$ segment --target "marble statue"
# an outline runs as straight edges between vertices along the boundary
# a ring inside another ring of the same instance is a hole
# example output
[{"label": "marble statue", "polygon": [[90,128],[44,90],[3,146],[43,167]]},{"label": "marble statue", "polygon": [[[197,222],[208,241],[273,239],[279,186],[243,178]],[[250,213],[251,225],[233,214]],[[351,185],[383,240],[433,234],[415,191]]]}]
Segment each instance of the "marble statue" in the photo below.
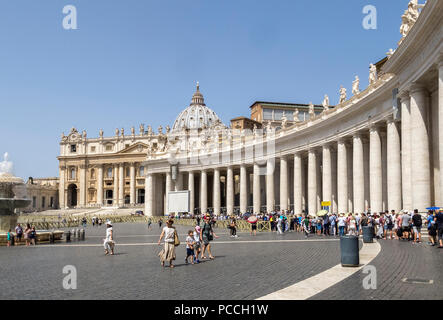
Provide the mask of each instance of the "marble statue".
[{"label": "marble statue", "polygon": [[283,112],[282,119],[282,129],[286,129],[287,125],[287,119],[286,114],[287,113]]},{"label": "marble statue", "polygon": [[153,132],[152,128],[149,124],[147,130],[148,131],[148,135],[151,136],[152,136]]},{"label": "marble statue", "polygon": [[166,127],[166,133],[169,134],[171,129],[170,130],[170,126],[168,124]]},{"label": "marble statue", "polygon": [[360,81],[358,76],[355,76],[355,80],[353,81],[352,88],[352,93],[354,96],[359,94],[360,92],[359,86],[360,82]]},{"label": "marble statue", "polygon": [[63,141],[66,137],[64,133],[65,132],[62,132],[61,137],[61,138]]},{"label": "marble statue", "polygon": [[158,134],[161,135],[163,134],[163,127],[160,125],[158,128]]},{"label": "marble statue", "polygon": [[139,129],[140,136],[141,135],[145,134],[144,133],[144,124],[140,124]]},{"label": "marble statue", "polygon": [[340,97],[339,104],[340,102],[340,104],[346,101],[347,96],[347,92],[346,88],[345,88],[342,86],[340,86],[340,91],[339,89]]},{"label": "marble statue", "polygon": [[322,105],[325,112],[326,111],[329,109],[329,99],[328,95],[325,95]]},{"label": "marble statue", "polygon": [[4,155],[4,159],[1,163],[0,161],[0,174],[3,173],[7,173],[12,174],[13,172],[13,163],[10,161],[8,161],[9,156],[7,152]]},{"label": "marble statue", "polygon": [[309,114],[311,118],[315,116],[315,112],[314,105],[311,101],[309,104]]},{"label": "marble statue", "polygon": [[294,112],[294,116],[293,114],[294,118],[294,121],[298,122],[299,120],[300,122],[299,117],[299,111],[297,108]]},{"label": "marble statue", "polygon": [[101,130],[100,128],[99,133],[99,137],[102,138],[103,138],[104,133],[102,128]]},{"label": "marble statue", "polygon": [[391,56],[395,53],[395,49],[394,51],[392,48],[390,49],[389,50],[386,54],[388,58],[388,59],[392,57]]},{"label": "marble statue", "polygon": [[121,131],[121,135],[123,138],[124,134],[124,128],[122,128]]},{"label": "marble statue", "polygon": [[377,81],[377,69],[375,65],[374,64],[370,64],[370,68],[369,83],[371,85]]},{"label": "marble statue", "polygon": [[87,135],[86,130],[83,130],[82,135],[83,139],[85,139],[86,141]]},{"label": "marble statue", "polygon": [[402,23],[400,28],[400,32],[403,38],[407,35],[417,20],[420,14],[419,9],[423,8],[425,4],[418,4],[418,0],[411,0],[408,5],[408,9],[406,10],[402,16]]},{"label": "marble statue", "polygon": [[115,135],[118,136],[119,136],[119,130],[117,127],[115,130]]},{"label": "marble statue", "polygon": [[132,125],[131,130],[131,134],[134,135],[135,135],[135,129]]}]

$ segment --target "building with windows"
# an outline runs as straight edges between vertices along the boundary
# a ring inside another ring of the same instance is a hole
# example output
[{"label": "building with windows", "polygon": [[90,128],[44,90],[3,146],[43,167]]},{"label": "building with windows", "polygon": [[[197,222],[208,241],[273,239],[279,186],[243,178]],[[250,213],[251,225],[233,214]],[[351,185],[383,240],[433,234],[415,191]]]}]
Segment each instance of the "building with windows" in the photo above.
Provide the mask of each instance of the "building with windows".
[{"label": "building with windows", "polygon": [[102,130],[97,138],[90,138],[74,129],[61,139],[59,199],[62,207],[129,206],[144,205],[146,215],[162,215],[168,212],[168,192],[175,190],[190,190],[191,211],[195,212],[223,214],[280,210],[292,210],[296,215],[304,211],[315,214],[321,207],[321,202],[330,202],[330,211],[337,213],[413,209],[423,210],[432,205],[443,206],[443,62],[442,29],[443,1],[429,0],[423,8],[412,0],[404,16],[401,40],[396,51],[390,50],[385,60],[370,67],[369,86],[360,91],[358,82],[354,81],[352,97],[342,90],[339,104],[332,108],[321,106],[258,102],[251,105],[251,120],[263,124],[263,128],[253,126],[253,130],[245,130],[243,126],[228,128],[206,104],[198,86],[190,105],[177,117],[171,130],[168,126],[165,134],[161,126],[156,134],[142,126],[136,135],[134,127],[128,135],[117,129],[114,136],[104,138]]},{"label": "building with windows", "polygon": [[34,178],[30,177],[27,182],[25,190],[27,194],[26,198],[32,200],[29,206],[20,210],[22,212],[36,212],[40,211],[51,210],[59,208],[59,179],[54,177],[55,178]]}]

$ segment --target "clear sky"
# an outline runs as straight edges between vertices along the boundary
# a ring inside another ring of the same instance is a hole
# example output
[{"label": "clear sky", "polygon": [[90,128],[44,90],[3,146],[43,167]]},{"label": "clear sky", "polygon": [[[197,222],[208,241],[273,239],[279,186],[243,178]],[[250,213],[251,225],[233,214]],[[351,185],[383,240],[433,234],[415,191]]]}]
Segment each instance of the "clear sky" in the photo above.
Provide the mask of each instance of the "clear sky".
[{"label": "clear sky", "polygon": [[[17,176],[30,177],[58,176],[59,141],[62,132],[67,134],[72,126],[87,131],[89,137],[97,137],[101,127],[107,136],[113,135],[116,128],[123,128],[129,133],[131,126],[150,125],[156,130],[159,125],[172,125],[178,113],[188,106],[198,80],[207,105],[217,113],[225,124],[238,115],[249,116],[249,106],[256,100],[303,103],[321,103],[325,93],[330,96],[331,104],[337,104],[339,87],[342,83],[350,92],[355,74],[360,76],[362,89],[368,85],[368,65],[382,59],[389,48],[395,48],[400,36],[401,15],[407,7],[407,0],[162,0],[1,0],[0,5],[0,153],[9,152]],[[64,6],[70,4],[77,7],[78,30],[64,30],[62,24]],[[377,30],[364,30],[362,7],[373,4],[377,9]]]}]

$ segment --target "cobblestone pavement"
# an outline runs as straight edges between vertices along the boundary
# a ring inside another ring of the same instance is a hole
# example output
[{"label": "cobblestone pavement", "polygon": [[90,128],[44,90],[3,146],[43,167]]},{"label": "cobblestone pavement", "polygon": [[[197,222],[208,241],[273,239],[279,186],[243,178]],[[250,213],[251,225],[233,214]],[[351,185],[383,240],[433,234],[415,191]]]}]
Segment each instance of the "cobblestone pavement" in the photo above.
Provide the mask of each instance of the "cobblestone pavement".
[{"label": "cobblestone pavement", "polygon": [[[86,241],[76,241],[51,245],[39,245],[35,247],[0,247],[0,289],[0,299],[151,299],[156,300],[173,299],[181,300],[211,299],[226,300],[255,299],[276,291],[320,273],[340,263],[339,241],[335,238],[311,237],[306,241],[302,234],[292,232],[281,236],[274,233],[258,233],[255,238],[246,233],[240,233],[237,239],[230,238],[227,230],[216,230],[220,238],[213,242],[213,253],[217,258],[213,261],[205,261],[197,265],[184,265],[185,252],[184,239],[189,227],[177,226],[182,243],[177,249],[176,269],[162,268],[157,255],[161,248],[156,245],[160,231],[156,224],[149,231],[144,224],[115,224],[116,256],[105,256],[102,244],[105,232],[104,226],[86,229]],[[379,270],[379,291],[362,291],[362,277],[361,272],[326,290],[313,298],[353,299],[368,298],[392,299],[398,297],[397,290],[410,285],[409,297],[419,294],[428,297],[432,295],[426,290],[441,290],[441,274],[437,268],[442,266],[441,253],[434,248],[395,241],[382,241],[382,253],[372,262]],[[78,290],[64,290],[61,283],[66,275],[61,271],[65,265],[73,265],[77,268]],[[421,288],[414,285],[399,284],[397,280],[407,276],[434,279],[434,285]],[[398,284],[391,288],[389,282]],[[421,269],[425,270],[421,274],[417,274]]]},{"label": "cobblestone pavement", "polygon": [[[443,300],[443,250],[438,248],[429,246],[426,241],[420,244],[416,244],[407,241],[389,240],[379,240],[382,247],[382,252],[369,264],[376,267],[377,283],[377,289],[373,290],[364,290],[362,284],[364,278],[369,275],[360,271],[341,282],[312,297],[313,300],[323,299],[344,300],[350,299],[367,300],[385,300],[434,299]],[[422,284],[403,282],[405,278],[420,280],[433,280],[433,284]]]},{"label": "cobblestone pavement", "polygon": [[[330,268],[339,262],[339,241],[313,237],[306,243],[302,234],[290,233],[280,236],[274,233],[262,233],[253,238],[247,233],[239,233],[239,238],[235,239],[229,237],[226,230],[219,230],[220,238],[213,242],[213,253],[217,258],[213,261],[205,261],[197,265],[184,265],[185,253],[184,238],[189,227],[177,226],[182,244],[177,250],[176,269],[161,268],[157,254],[161,249],[156,245],[160,231],[156,224],[149,232],[144,224],[114,224],[117,245],[115,256],[105,256],[102,244],[106,228],[87,228],[87,241],[75,241],[70,244],[42,245],[34,247],[0,247],[1,274],[0,285],[0,299],[179,299],[254,299],[283,288]],[[63,277],[62,268],[67,265],[76,266],[78,277],[78,290],[65,290],[62,286]]]}]

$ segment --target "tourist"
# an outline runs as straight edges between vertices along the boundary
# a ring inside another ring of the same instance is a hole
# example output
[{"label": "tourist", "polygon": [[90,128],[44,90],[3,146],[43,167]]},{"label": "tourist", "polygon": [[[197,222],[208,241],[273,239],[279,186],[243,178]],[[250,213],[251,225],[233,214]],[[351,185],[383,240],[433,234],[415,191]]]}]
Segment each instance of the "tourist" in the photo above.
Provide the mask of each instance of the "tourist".
[{"label": "tourist", "polygon": [[163,229],[157,244],[159,245],[164,236],[164,247],[159,254],[160,260],[163,267],[165,266],[165,261],[169,261],[170,268],[174,268],[173,262],[176,258],[175,249],[175,244],[176,230],[173,226],[173,220],[169,219],[166,223],[166,225]]},{"label": "tourist", "polygon": [[148,230],[152,228],[151,227],[152,222],[151,218],[148,218]]},{"label": "tourist", "polygon": [[308,216],[306,215],[303,220],[302,225],[303,223],[303,230],[305,234],[305,237],[308,238],[309,232],[309,224],[310,222]]},{"label": "tourist", "polygon": [[368,226],[368,222],[369,220],[366,214],[364,213],[362,213],[362,216],[360,220],[360,234],[364,233],[363,232],[363,228],[367,226]]},{"label": "tourist", "polygon": [[340,235],[340,237],[345,235],[345,233],[346,219],[343,213],[342,213],[338,219],[339,237]]},{"label": "tourist", "polygon": [[198,214],[196,218],[197,224],[197,226],[200,226],[200,223],[201,219],[199,215]]},{"label": "tourist", "polygon": [[230,225],[229,225],[231,237],[238,237],[237,234],[236,221],[235,217],[232,217],[230,223]]},{"label": "tourist", "polygon": [[14,236],[11,231],[11,229],[9,229],[7,233],[7,247],[10,247],[12,243],[12,240]]},{"label": "tourist", "polygon": [[185,264],[188,264],[189,262],[188,260],[190,256],[191,258],[191,264],[194,264],[194,247],[195,243],[193,231],[191,230],[188,231],[188,235],[186,238],[186,253]]},{"label": "tourist", "polygon": [[200,226],[197,225],[194,230],[193,234],[194,240],[194,248],[195,256],[194,260],[197,264],[200,263],[199,258],[199,254],[201,250],[201,242],[200,233],[201,229]]},{"label": "tourist", "polygon": [[388,238],[388,234],[389,232],[389,237],[392,241],[393,237],[392,234],[393,234],[395,211],[396,210],[392,210],[390,214],[389,211],[386,211],[385,222],[385,229],[384,238],[386,239]]},{"label": "tourist", "polygon": [[34,245],[35,247],[36,243],[36,239],[37,235],[36,233],[35,226],[32,226],[32,227],[29,233],[30,244]]},{"label": "tourist", "polygon": [[337,235],[336,225],[337,219],[337,217],[335,213],[331,215],[329,220],[330,222],[332,235],[335,236]]},{"label": "tourist", "polygon": [[251,236],[256,236],[257,232],[257,226],[258,218],[254,221],[256,222],[251,223]]},{"label": "tourist", "polygon": [[384,213],[380,213],[380,216],[376,218],[375,223],[375,224],[377,227],[377,239],[382,239],[384,235]]},{"label": "tourist", "polygon": [[31,245],[30,244],[30,234],[32,230],[30,224],[27,224],[27,225],[24,232],[24,237],[26,245],[27,246]]},{"label": "tourist", "polygon": [[105,255],[108,255],[109,253],[112,255],[114,255],[114,251],[115,243],[113,237],[113,231],[112,222],[108,220],[106,223],[106,236],[104,240],[104,243]]},{"label": "tourist", "polygon": [[329,216],[326,214],[323,218],[323,226],[324,236],[330,235],[330,231],[329,227],[330,223],[329,220]]},{"label": "tourist", "polygon": [[162,219],[159,219],[158,223],[159,227],[160,230],[161,228],[163,223]]},{"label": "tourist", "polygon": [[103,222],[101,218],[99,218],[98,221],[98,225],[101,226]]},{"label": "tourist", "polygon": [[443,248],[443,211],[441,208],[435,218],[435,221],[437,225],[438,234],[439,246],[438,248]]},{"label": "tourist", "polygon": [[16,229],[15,227],[16,238],[15,245],[19,244],[20,243],[23,236],[23,229],[20,224],[21,223],[17,224]]},{"label": "tourist", "polygon": [[427,227],[430,240],[429,244],[433,246],[435,246],[437,242],[436,235],[437,237],[437,225],[435,221],[435,215],[434,211],[430,210],[428,212],[427,223]]},{"label": "tourist", "polygon": [[283,221],[283,217],[284,216],[280,215],[277,220],[277,226],[278,234],[283,234],[282,227]]},{"label": "tourist", "polygon": [[203,248],[201,254],[201,259],[208,259],[205,255],[206,250],[208,250],[209,256],[211,260],[215,259],[211,252],[211,247],[210,243],[213,239],[214,238],[218,238],[218,237],[214,232],[212,226],[210,222],[210,217],[206,216],[204,220],[203,228],[200,231],[200,237],[203,243]]},{"label": "tourist", "polygon": [[87,221],[86,217],[83,217],[82,220],[82,226],[85,228],[87,225]]},{"label": "tourist", "polygon": [[321,218],[319,216],[316,221],[317,225],[317,235],[320,236],[322,231],[322,226],[323,222]]},{"label": "tourist", "polygon": [[412,218],[413,229],[414,235],[414,243],[421,243],[421,233],[422,221],[422,217],[419,213],[417,209],[415,209]]},{"label": "tourist", "polygon": [[402,239],[407,240],[409,239],[410,227],[410,222],[411,218],[408,212],[409,211],[405,211],[402,216],[401,225],[402,229],[403,237]]},{"label": "tourist", "polygon": [[358,236],[360,233],[360,228],[361,230],[360,225],[360,215],[358,212],[355,216],[356,224],[356,231]]},{"label": "tourist", "polygon": [[356,220],[354,216],[351,216],[349,222],[349,235],[354,236],[358,235],[357,230],[357,224]]},{"label": "tourist", "polygon": [[399,225],[399,218],[400,214],[398,213],[396,213],[394,217],[393,215],[394,226],[393,229],[393,233],[396,239],[399,239],[401,236],[401,227],[398,226],[401,226],[401,222]]}]

